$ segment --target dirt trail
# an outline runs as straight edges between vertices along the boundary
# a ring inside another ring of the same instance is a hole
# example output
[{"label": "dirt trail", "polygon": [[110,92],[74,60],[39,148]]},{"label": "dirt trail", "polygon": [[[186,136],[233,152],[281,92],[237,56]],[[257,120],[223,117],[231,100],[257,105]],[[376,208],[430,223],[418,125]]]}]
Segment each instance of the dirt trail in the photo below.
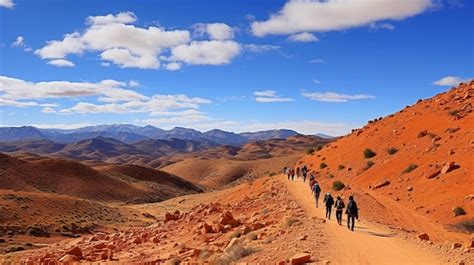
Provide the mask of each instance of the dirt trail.
[{"label": "dirt trail", "polygon": [[[446,264],[445,259],[434,254],[413,242],[408,241],[401,238],[392,232],[363,221],[356,223],[356,231],[352,232],[347,229],[345,216],[343,216],[343,226],[339,226],[335,219],[335,211],[331,217],[331,220],[324,225],[325,234],[328,238],[329,243],[326,249],[322,252],[332,264],[412,264],[416,265],[425,264]],[[288,182],[284,176],[281,176],[281,180],[287,187],[290,193],[298,204],[310,215],[320,218],[325,218],[325,211],[320,200],[320,208],[315,208],[315,203],[312,195],[307,183],[300,181]]]}]

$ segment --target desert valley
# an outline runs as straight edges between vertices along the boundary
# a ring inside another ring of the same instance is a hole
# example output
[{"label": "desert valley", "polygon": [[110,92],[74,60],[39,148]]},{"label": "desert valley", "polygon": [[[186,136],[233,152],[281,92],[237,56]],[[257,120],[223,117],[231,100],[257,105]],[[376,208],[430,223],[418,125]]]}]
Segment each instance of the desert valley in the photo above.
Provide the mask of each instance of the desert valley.
[{"label": "desert valley", "polygon": [[[270,260],[284,262],[343,263],[397,259],[403,264],[469,264],[474,261],[473,229],[474,193],[473,187],[474,119],[472,108],[474,101],[474,80],[429,99],[422,99],[398,112],[375,120],[345,136],[336,138],[298,135],[294,132],[262,132],[258,140],[252,139],[236,143],[225,139],[234,137],[216,137],[222,142],[213,141],[213,137],[190,139],[169,138],[125,143],[117,139],[101,136],[69,143],[59,143],[43,138],[39,130],[32,128],[1,128],[1,181],[2,263],[51,264],[55,262],[190,263],[224,264],[233,262],[264,263]],[[314,172],[324,191],[330,191],[345,198],[353,194],[359,202],[362,219],[357,225],[358,232],[352,235],[323,218],[322,212],[314,207],[309,188],[300,180],[290,183],[282,173],[282,167],[304,165]],[[18,131],[29,130],[20,141]],[[335,181],[343,182],[343,187],[335,188]],[[374,248],[387,249],[387,253],[372,250]],[[7,140],[8,135],[17,135],[15,139]],[[345,243],[338,247],[337,239]],[[407,257],[400,257],[398,253],[406,253]],[[367,156],[366,148],[373,152]]]}]

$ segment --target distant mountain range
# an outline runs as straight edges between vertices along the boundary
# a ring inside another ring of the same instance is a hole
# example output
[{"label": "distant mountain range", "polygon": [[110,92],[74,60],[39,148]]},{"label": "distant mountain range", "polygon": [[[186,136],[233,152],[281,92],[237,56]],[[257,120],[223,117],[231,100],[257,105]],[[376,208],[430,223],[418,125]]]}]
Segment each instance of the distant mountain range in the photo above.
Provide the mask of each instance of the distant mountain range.
[{"label": "distant mountain range", "polygon": [[[178,127],[168,130],[164,130],[150,125],[141,127],[133,125],[123,124],[125,125],[101,125],[84,127],[70,130],[54,129],[40,129],[32,126],[14,127],[0,127],[0,141],[48,140],[60,144],[65,144],[78,142],[99,137],[106,138],[111,138],[128,144],[151,140],[162,140],[177,139],[204,142],[210,145],[241,145],[252,141],[274,139],[280,138],[285,139],[291,136],[299,135],[296,131],[283,129],[256,132],[234,133],[216,129],[205,132],[201,132],[193,129]],[[326,139],[328,136],[319,135]]]}]

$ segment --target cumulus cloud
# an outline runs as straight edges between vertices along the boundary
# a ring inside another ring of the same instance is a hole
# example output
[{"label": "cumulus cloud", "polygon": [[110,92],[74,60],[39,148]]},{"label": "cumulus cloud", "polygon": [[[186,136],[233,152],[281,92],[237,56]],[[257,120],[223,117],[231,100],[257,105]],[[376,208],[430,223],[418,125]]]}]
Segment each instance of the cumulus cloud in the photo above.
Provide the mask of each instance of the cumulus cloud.
[{"label": "cumulus cloud", "polygon": [[232,59],[240,53],[240,45],[231,39],[234,37],[234,30],[225,23],[195,24],[195,31],[202,35],[206,34],[211,40],[192,41],[189,30],[168,30],[157,26],[140,27],[133,24],[138,20],[133,12],[122,12],[114,15],[94,16],[86,18],[87,27],[82,31],[65,34],[61,40],[48,41],[44,47],[36,50],[35,54],[44,59],[64,60],[71,55],[79,55],[89,52],[94,52],[99,54],[103,66],[114,64],[122,68],[157,69],[162,68],[173,71],[180,69],[183,64],[208,65],[217,65],[230,63]]},{"label": "cumulus cloud", "polygon": [[12,0],[0,0],[0,7],[3,7],[11,9],[13,8],[15,4],[14,3]]},{"label": "cumulus cloud", "polygon": [[446,76],[432,83],[435,85],[440,86],[456,86],[460,83],[464,82],[469,81],[469,79],[458,77],[460,76]]},{"label": "cumulus cloud", "polygon": [[49,61],[48,64],[53,65],[59,67],[74,67],[75,65],[75,64],[68,60],[62,59],[56,59]]},{"label": "cumulus cloud", "polygon": [[226,40],[233,39],[234,37],[234,31],[231,27],[224,23],[212,23],[206,24],[202,23],[194,24],[194,28],[196,35],[201,36],[205,34],[209,35],[210,38],[214,40]]},{"label": "cumulus cloud", "polygon": [[25,43],[24,45],[24,37],[22,36],[17,36],[17,38],[15,40],[11,45],[13,47],[24,47]]},{"label": "cumulus cloud", "polygon": [[267,103],[284,102],[288,102],[293,101],[295,100],[291,98],[287,98],[278,96],[276,91],[272,90],[266,90],[262,91],[257,91],[253,93],[255,97],[256,102],[263,103]]},{"label": "cumulus cloud", "polygon": [[238,55],[240,51],[240,47],[238,43],[230,40],[224,41],[212,40],[210,41],[194,41],[189,44],[184,45],[180,45],[172,49],[170,59],[173,61],[181,61],[188,64],[201,65],[216,65],[227,64],[231,62],[231,59]]},{"label": "cumulus cloud", "polygon": [[288,37],[288,40],[294,42],[312,42],[319,41],[319,40],[314,34],[306,32],[302,32],[302,33],[293,34]]},{"label": "cumulus cloud", "polygon": [[312,100],[318,101],[335,103],[352,101],[356,100],[369,99],[375,99],[375,96],[372,95],[362,94],[351,95],[335,93],[336,92],[326,92],[322,93],[318,92],[302,92],[301,95]]},{"label": "cumulus cloud", "polygon": [[421,13],[433,6],[432,0],[413,0],[409,1],[391,0],[379,0],[375,1],[359,0],[329,0],[325,1],[311,0],[294,0],[286,3],[278,13],[271,15],[269,19],[264,21],[256,21],[251,24],[251,29],[254,35],[261,37],[268,35],[286,35],[303,32],[321,32],[339,30],[368,25],[371,23],[384,20],[401,20]]}]

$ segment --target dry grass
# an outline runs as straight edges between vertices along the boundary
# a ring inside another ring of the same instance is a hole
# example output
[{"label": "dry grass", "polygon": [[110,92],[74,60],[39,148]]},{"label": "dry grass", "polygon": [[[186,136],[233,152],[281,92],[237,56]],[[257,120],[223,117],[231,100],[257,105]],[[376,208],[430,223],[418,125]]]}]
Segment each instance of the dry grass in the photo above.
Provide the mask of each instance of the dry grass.
[{"label": "dry grass", "polygon": [[257,250],[258,249],[252,247],[246,246],[241,242],[237,243],[231,247],[225,250],[224,253],[218,256],[214,257],[209,260],[209,264],[212,265],[221,265],[232,264],[239,260],[240,259],[250,255],[256,252]]}]

